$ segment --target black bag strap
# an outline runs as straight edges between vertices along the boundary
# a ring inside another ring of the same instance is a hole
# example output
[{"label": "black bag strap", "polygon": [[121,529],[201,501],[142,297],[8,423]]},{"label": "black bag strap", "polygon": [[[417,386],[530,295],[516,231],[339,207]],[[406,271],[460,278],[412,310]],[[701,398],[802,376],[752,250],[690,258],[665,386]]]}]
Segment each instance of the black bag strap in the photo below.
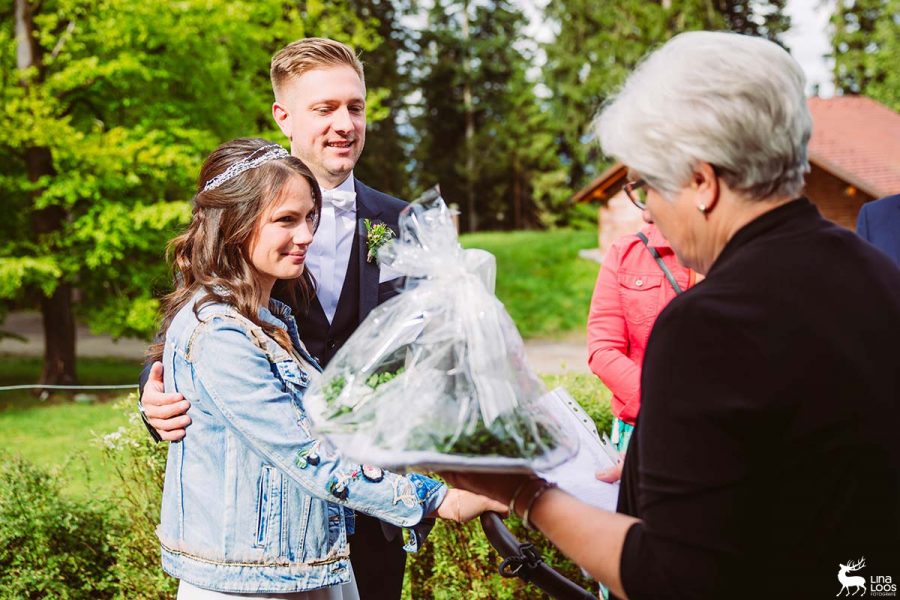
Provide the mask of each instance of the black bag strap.
[{"label": "black bag strap", "polygon": [[674,276],[664,262],[656,249],[650,246],[648,237],[641,231],[636,234],[643,243],[655,260],[669,282],[675,291],[676,295],[683,293]]}]

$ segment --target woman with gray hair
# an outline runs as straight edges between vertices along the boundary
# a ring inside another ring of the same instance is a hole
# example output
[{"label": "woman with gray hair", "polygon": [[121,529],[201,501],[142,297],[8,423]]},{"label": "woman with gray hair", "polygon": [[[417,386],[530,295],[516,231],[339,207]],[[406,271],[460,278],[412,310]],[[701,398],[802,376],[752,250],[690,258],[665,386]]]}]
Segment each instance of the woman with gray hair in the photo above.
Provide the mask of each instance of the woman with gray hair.
[{"label": "woman with gray hair", "polygon": [[811,121],[804,96],[804,77],[797,63],[779,45],[760,39],[725,33],[695,32],[679,35],[646,58],[596,121],[604,151],[630,167],[627,192],[669,241],[683,264],[707,275],[704,281],[673,300],[661,313],[651,333],[643,364],[641,411],[625,462],[617,515],[590,507],[537,477],[452,474],[448,480],[503,501],[619,597],[654,598],[826,597],[839,591],[850,570],[866,568],[864,575],[897,577],[900,560],[900,451],[895,436],[900,417],[900,372],[895,345],[900,331],[900,272],[892,262],[849,232],[823,219],[802,193]]}]

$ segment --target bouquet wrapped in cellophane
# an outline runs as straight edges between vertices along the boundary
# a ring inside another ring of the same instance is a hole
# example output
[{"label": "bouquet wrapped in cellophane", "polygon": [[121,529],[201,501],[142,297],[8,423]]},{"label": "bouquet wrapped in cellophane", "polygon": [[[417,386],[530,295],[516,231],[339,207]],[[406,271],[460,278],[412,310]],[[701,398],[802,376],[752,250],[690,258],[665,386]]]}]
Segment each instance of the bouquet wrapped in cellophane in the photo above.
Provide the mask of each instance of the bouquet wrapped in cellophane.
[{"label": "bouquet wrapped in cellophane", "polygon": [[400,236],[378,251],[379,264],[406,277],[405,291],[374,309],[306,392],[303,403],[314,427],[351,460],[396,469],[415,467],[451,470],[502,471],[549,468],[566,460],[576,452],[578,442],[562,434],[560,423],[552,413],[553,402],[543,402],[547,391],[526,363],[522,339],[503,306],[494,295],[495,258],[485,251],[461,249],[452,215],[437,191],[431,191],[408,207],[400,216]]}]

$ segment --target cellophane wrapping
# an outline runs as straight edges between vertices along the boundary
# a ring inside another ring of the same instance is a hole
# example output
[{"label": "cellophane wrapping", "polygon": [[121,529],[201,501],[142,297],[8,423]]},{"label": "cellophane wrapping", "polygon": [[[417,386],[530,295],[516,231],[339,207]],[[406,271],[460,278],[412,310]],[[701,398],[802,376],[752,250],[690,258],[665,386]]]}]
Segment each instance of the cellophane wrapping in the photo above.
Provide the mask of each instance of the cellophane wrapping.
[{"label": "cellophane wrapping", "polygon": [[464,250],[459,243],[453,214],[434,190],[406,208],[399,219],[400,236],[377,252],[381,270],[390,269],[407,278],[401,294],[375,308],[311,385],[304,398],[304,406],[316,430],[327,437],[348,459],[394,469],[419,468],[489,471],[541,470],[563,462],[577,451],[577,440],[562,434],[562,427],[544,398],[548,392],[526,363],[523,340],[502,304],[493,294],[496,264],[493,256],[484,250]]}]

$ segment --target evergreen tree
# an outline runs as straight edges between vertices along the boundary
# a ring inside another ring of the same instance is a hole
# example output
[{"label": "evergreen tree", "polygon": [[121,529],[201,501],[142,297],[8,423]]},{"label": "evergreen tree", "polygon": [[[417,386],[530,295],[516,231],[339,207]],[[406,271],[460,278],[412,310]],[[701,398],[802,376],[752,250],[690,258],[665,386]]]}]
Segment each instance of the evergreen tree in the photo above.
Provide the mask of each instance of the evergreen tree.
[{"label": "evergreen tree", "polygon": [[361,54],[366,76],[368,102],[378,110],[368,110],[366,147],[353,174],[375,188],[402,198],[410,198],[410,152],[414,142],[408,122],[407,98],[413,90],[409,62],[414,60],[415,32],[401,23],[402,18],[415,12],[410,0],[349,0],[349,7],[362,19],[374,28],[378,36],[378,44]]},{"label": "evergreen tree", "polygon": [[[627,1],[555,0],[547,4],[545,15],[556,31],[555,39],[544,46],[547,58],[544,68],[544,80],[551,93],[549,101],[556,119],[554,126],[558,151],[565,172],[554,177],[565,188],[556,194],[555,202],[559,203],[586,184],[606,166],[596,146],[591,143],[590,124],[603,101],[613,93],[643,56],[680,32],[700,29],[733,31],[774,40],[789,27],[789,20],[783,11],[786,0],[755,1],[693,0]],[[548,194],[549,202],[554,202],[552,194]]]},{"label": "evergreen tree", "polygon": [[445,198],[460,205],[462,227],[467,231],[488,228],[508,228],[537,221],[530,180],[538,163],[527,148],[536,132],[525,125],[539,122],[539,109],[532,84],[526,80],[525,73],[531,59],[520,45],[525,17],[511,1],[437,0],[428,15],[429,22],[422,34],[416,78],[421,94],[421,102],[414,123],[419,142],[415,155],[414,179],[420,189],[439,181]]},{"label": "evergreen tree", "polygon": [[836,88],[841,93],[866,95],[900,111],[900,17],[900,0],[839,0],[832,20],[834,31],[832,40],[835,63],[834,71]]}]

